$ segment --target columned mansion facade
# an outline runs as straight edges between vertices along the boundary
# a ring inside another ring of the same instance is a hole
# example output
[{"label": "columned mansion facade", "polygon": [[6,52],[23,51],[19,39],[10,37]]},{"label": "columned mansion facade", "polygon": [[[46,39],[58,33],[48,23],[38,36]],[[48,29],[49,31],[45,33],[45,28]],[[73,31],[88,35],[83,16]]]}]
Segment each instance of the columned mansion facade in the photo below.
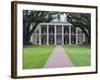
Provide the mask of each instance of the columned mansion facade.
[{"label": "columned mansion facade", "polygon": [[58,21],[60,20],[56,20],[58,19],[52,21],[48,23],[40,23],[35,30],[32,35],[30,40],[32,44],[37,45],[61,45],[70,44],[68,45],[73,44],[77,44],[75,45],[80,44],[84,44],[86,41],[86,37],[85,35],[80,28],[76,27],[75,28],[72,24],[65,20],[66,19],[62,17],[62,20]]}]

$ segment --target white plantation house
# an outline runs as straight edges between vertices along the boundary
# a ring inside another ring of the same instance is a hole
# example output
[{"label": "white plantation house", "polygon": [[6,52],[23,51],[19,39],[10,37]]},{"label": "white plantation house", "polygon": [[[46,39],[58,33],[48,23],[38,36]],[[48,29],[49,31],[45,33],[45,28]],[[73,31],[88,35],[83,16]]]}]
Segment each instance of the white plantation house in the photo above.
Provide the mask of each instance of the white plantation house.
[{"label": "white plantation house", "polygon": [[40,23],[35,30],[32,35],[30,40],[32,44],[37,45],[48,45],[52,44],[57,45],[72,44],[84,44],[86,42],[86,38],[85,35],[80,28],[76,27],[75,27],[70,23],[67,21],[66,14],[65,16],[64,14],[60,16],[60,19],[57,18],[48,23]]}]

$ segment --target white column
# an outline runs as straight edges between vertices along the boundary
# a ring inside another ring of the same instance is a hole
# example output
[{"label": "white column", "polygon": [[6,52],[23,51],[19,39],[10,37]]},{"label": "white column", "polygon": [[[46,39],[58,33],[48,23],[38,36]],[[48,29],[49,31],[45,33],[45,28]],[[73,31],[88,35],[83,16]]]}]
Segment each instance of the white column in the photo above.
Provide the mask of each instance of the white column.
[{"label": "white column", "polygon": [[47,45],[49,45],[49,26],[47,24]]},{"label": "white column", "polygon": [[31,43],[34,44],[33,35],[32,33],[30,40]]},{"label": "white column", "polygon": [[56,24],[54,27],[54,43],[56,46]]},{"label": "white column", "polygon": [[39,27],[39,45],[41,45],[41,24]]},{"label": "white column", "polygon": [[83,32],[83,42],[85,42],[85,34]]},{"label": "white column", "polygon": [[69,25],[69,44],[71,44],[71,25]]},{"label": "white column", "polygon": [[64,45],[64,26],[62,24],[62,45]]},{"label": "white column", "polygon": [[76,46],[78,43],[78,28],[76,28]]},{"label": "white column", "polygon": [[79,33],[80,31],[79,36],[79,44],[82,44],[82,40],[81,29],[79,27]]}]

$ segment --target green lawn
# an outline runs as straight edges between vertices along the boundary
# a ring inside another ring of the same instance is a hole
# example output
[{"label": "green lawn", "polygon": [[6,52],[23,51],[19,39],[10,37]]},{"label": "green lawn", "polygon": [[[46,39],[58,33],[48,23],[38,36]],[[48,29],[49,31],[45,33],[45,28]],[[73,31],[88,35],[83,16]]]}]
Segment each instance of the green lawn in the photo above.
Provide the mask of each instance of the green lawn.
[{"label": "green lawn", "polygon": [[48,59],[48,58],[52,52],[55,46],[51,45],[52,46],[48,45],[50,46],[35,46],[31,47],[33,46],[25,48],[23,50],[23,69],[30,69],[39,68],[43,68],[43,67]]},{"label": "green lawn", "polygon": [[64,48],[66,52],[66,54],[68,54],[71,60],[75,67],[76,66],[89,66],[90,64],[90,52],[91,50],[89,45],[68,45],[64,46]]}]

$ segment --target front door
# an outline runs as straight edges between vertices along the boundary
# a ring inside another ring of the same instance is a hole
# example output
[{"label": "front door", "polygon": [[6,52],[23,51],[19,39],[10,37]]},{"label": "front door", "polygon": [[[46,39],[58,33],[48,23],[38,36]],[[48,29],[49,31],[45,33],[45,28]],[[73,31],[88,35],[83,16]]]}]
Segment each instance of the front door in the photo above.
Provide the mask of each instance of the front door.
[{"label": "front door", "polygon": [[62,39],[61,35],[58,35],[57,38],[57,45],[62,45]]}]

